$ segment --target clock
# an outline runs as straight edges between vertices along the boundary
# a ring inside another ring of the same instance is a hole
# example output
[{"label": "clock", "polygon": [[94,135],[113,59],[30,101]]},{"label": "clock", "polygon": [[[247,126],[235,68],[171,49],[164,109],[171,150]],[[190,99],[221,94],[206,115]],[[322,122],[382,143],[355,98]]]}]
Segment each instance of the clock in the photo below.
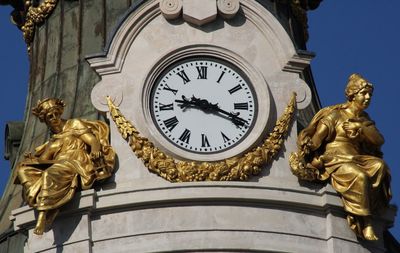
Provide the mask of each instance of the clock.
[{"label": "clock", "polygon": [[256,94],[249,80],[241,70],[227,61],[211,57],[192,57],[174,62],[161,73],[153,85],[150,95],[150,110],[153,123],[164,138],[182,150],[193,153],[208,154],[223,152],[237,145],[245,139],[252,129],[257,117],[258,104]]}]

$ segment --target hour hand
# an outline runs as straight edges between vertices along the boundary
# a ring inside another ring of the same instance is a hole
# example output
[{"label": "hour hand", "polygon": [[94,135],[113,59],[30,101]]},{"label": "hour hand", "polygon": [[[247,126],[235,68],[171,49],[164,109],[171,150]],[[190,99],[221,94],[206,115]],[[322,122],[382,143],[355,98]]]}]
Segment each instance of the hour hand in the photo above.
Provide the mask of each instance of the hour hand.
[{"label": "hour hand", "polygon": [[218,106],[218,104],[213,104],[209,102],[209,101],[205,99],[197,98],[193,95],[190,100],[183,95],[182,96],[182,100],[175,100],[175,102],[180,103],[182,104],[180,105],[179,105],[182,109],[186,108],[190,106],[198,108],[206,112],[212,112],[217,110]]},{"label": "hour hand", "polygon": [[191,106],[195,106],[195,105],[192,101],[188,99],[183,95],[182,96],[182,100],[180,100],[176,99],[175,102],[180,103],[179,107],[182,109],[184,109]]}]

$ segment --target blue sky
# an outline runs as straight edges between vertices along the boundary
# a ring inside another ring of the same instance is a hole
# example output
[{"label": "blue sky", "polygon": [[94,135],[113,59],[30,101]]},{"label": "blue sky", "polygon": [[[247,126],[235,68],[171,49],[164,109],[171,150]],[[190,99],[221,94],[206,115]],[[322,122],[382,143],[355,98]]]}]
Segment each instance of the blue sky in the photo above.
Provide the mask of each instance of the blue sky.
[{"label": "blue sky", "polygon": [[[400,9],[400,0],[389,0],[380,2],[372,0],[324,0],[318,10],[309,12],[309,27],[310,39],[308,45],[309,50],[315,52],[317,56],[312,62],[312,69],[319,94],[323,106],[345,102],[344,91],[348,76],[352,73],[357,72],[362,74],[375,85],[374,95],[368,112],[386,139],[386,143],[383,147],[384,157],[392,172],[393,203],[400,205],[400,188],[399,179],[400,160],[396,159],[400,144],[400,83],[399,79],[400,55],[399,49],[400,43],[400,19],[396,18]],[[0,136],[4,136],[4,126],[7,121],[23,120],[29,73],[28,58],[21,32],[9,22],[10,7],[0,6],[0,81],[2,89],[0,96]],[[9,162],[0,158],[0,193],[3,193],[9,174]],[[392,231],[398,240],[400,239],[400,219],[398,219]],[[3,146],[0,142],[0,153],[3,154]],[[5,138],[0,138],[1,143]]]}]

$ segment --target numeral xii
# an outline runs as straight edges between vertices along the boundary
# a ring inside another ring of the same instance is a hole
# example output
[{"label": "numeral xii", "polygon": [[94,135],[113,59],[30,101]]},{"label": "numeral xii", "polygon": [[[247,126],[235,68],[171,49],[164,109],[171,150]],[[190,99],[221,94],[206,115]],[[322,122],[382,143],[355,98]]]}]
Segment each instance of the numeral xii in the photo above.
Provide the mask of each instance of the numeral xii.
[{"label": "numeral xii", "polygon": [[207,67],[205,66],[196,66],[198,72],[198,76],[197,79],[207,79]]}]

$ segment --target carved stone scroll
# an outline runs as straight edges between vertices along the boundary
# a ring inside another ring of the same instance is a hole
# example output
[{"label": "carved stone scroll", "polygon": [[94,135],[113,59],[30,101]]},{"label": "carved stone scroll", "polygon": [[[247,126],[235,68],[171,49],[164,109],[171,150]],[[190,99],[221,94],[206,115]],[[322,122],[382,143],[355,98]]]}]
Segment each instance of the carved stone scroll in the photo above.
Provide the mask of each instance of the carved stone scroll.
[{"label": "carved stone scroll", "polygon": [[182,11],[183,4],[182,0],[161,0],[160,3],[160,8],[161,12],[165,18],[169,20],[171,19],[175,19],[179,17]]},{"label": "carved stone scroll", "polygon": [[239,0],[217,0],[217,5],[220,15],[226,19],[230,19],[234,17],[237,13],[238,12],[240,7],[240,3]]},{"label": "carved stone scroll", "polygon": [[180,17],[182,12],[182,18],[187,22],[198,26],[202,26],[215,20],[218,13],[225,19],[230,19],[234,17],[239,10],[240,6],[240,0],[203,0],[199,1],[191,0],[160,0],[160,9],[164,17],[169,20],[176,19]]}]

